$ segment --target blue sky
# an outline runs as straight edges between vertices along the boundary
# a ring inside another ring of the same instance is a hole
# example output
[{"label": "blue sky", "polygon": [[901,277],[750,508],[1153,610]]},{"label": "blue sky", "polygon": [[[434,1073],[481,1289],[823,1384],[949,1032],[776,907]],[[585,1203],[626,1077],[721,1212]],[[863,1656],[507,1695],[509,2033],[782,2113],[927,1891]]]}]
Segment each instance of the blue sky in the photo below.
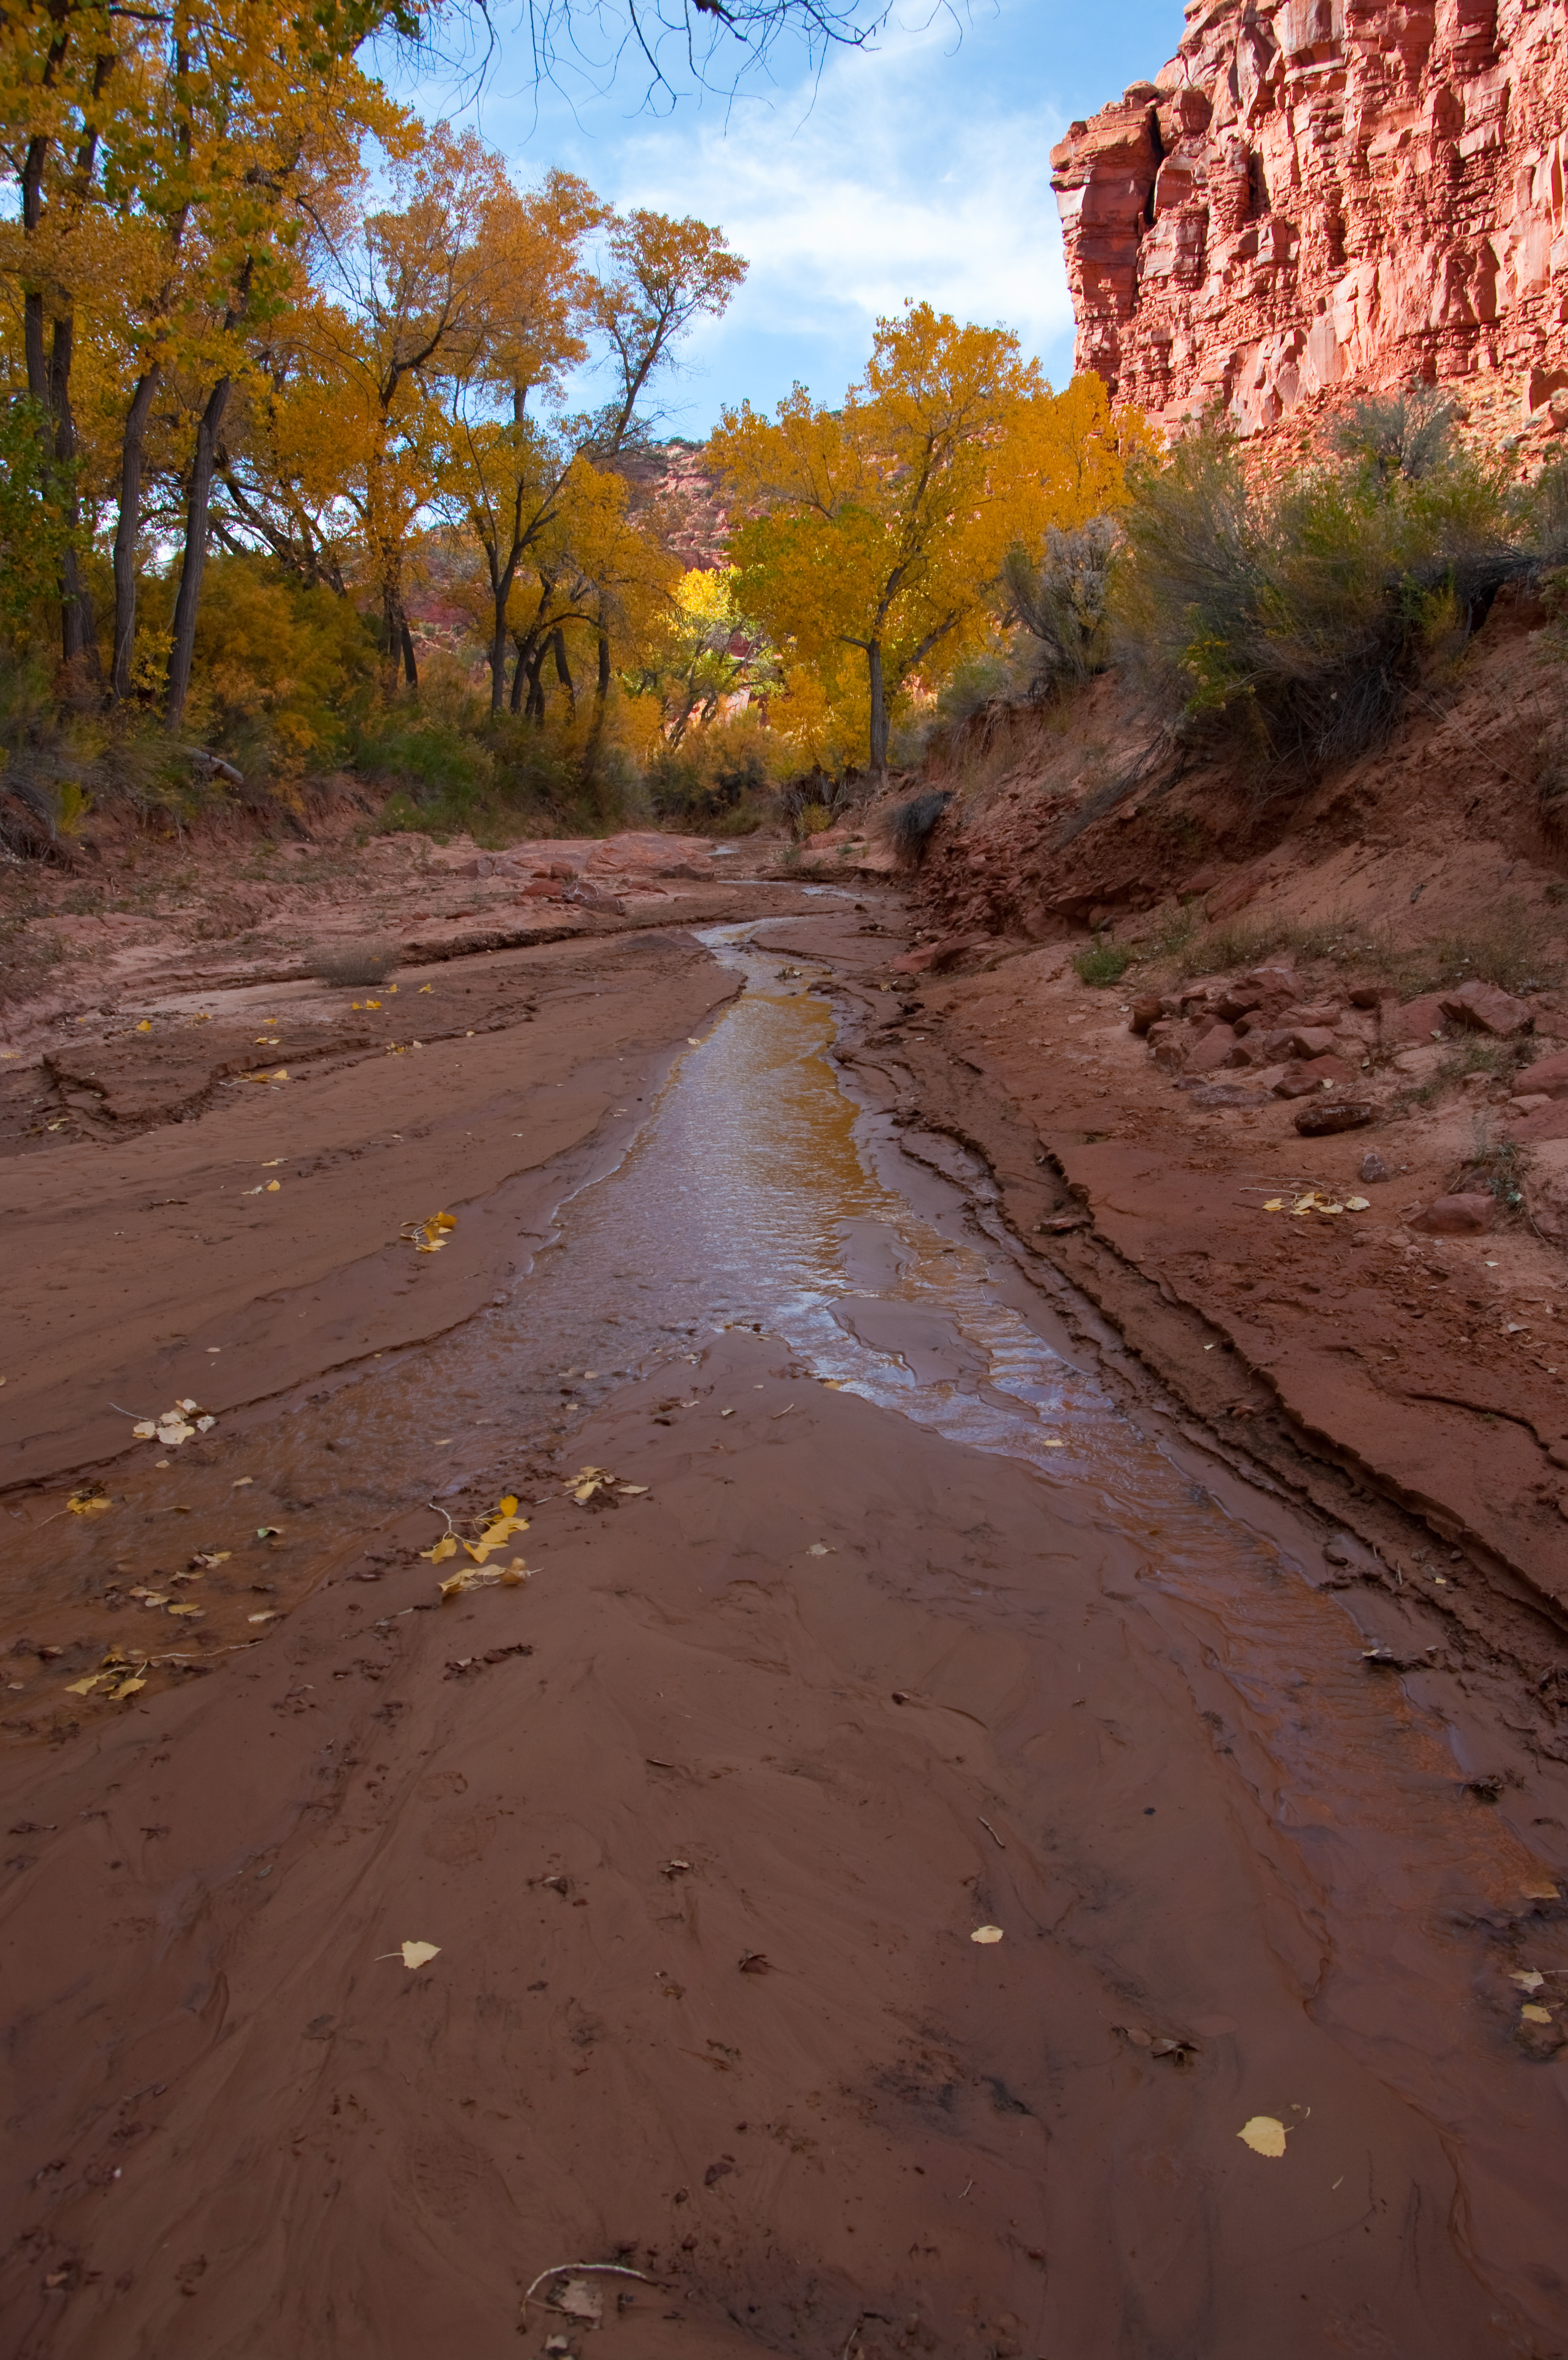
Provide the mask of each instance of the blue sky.
[{"label": "blue sky", "polygon": [[689,339],[682,372],[663,388],[663,432],[701,437],[742,395],[768,409],[800,378],[818,399],[836,401],[864,363],[873,320],[912,296],[981,323],[1011,326],[1058,386],[1070,376],[1072,328],[1049,175],[1049,149],[1069,124],[1155,71],[1173,53],[1182,30],[1181,0],[976,0],[957,17],[912,0],[896,0],[891,23],[872,50],[833,54],[818,77],[786,53],[771,79],[732,102],[685,99],[663,115],[642,106],[642,86],[628,65],[606,92],[587,71],[560,74],[561,88],[536,93],[521,36],[509,39],[505,5],[495,10],[501,45],[478,102],[463,107],[451,82],[391,83],[427,115],[473,122],[525,181],[554,164],[577,171],[606,198],[718,222],[751,266],[747,284],[725,318]]}]

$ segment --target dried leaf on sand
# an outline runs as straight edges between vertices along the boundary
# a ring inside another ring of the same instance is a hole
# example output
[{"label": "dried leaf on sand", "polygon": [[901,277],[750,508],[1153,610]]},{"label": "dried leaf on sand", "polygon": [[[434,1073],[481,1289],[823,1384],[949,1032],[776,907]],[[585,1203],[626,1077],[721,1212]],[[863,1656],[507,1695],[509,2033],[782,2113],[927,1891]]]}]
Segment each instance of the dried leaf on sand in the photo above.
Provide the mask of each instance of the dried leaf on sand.
[{"label": "dried leaf on sand", "polygon": [[1249,2119],[1236,2136],[1254,2152],[1263,2157],[1276,2159],[1283,2157],[1287,2150],[1287,2130],[1283,2123],[1277,2118],[1265,2115],[1256,2115]]}]

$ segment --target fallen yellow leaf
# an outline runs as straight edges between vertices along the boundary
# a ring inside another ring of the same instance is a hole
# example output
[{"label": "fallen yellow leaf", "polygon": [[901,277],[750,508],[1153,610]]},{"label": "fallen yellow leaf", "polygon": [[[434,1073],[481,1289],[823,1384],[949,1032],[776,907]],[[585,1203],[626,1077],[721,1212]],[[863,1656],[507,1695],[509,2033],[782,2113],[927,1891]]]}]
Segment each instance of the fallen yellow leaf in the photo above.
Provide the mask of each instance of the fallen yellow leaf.
[{"label": "fallen yellow leaf", "polygon": [[152,1029],[150,1020],[140,1020],[135,1029],[139,1032],[148,1032]]},{"label": "fallen yellow leaf", "polygon": [[506,1495],[498,1503],[497,1513],[503,1516],[511,1516],[517,1513],[520,1504],[519,1499],[514,1495]]},{"label": "fallen yellow leaf", "polygon": [[1550,2024],[1553,2021],[1551,2010],[1535,2004],[1525,2004],[1520,2010],[1521,2018],[1531,2023],[1543,2024]]},{"label": "fallen yellow leaf", "polygon": [[200,1616],[205,1612],[195,1603],[171,1604],[167,1611],[171,1616],[191,1617]]},{"label": "fallen yellow leaf", "polygon": [[105,1676],[100,1672],[69,1685],[65,1692],[83,1697],[93,1693]]},{"label": "fallen yellow leaf", "polygon": [[1249,2119],[1236,2136],[1254,2152],[1263,2157],[1277,2159],[1283,2157],[1287,2150],[1287,2128],[1277,2118],[1257,2115]]},{"label": "fallen yellow leaf", "polygon": [[970,1938],[973,1943],[987,1946],[1000,1943],[1003,1939],[1003,1928],[992,1925],[984,1925],[973,1930]]},{"label": "fallen yellow leaf", "polygon": [[1545,1900],[1556,1900],[1559,1896],[1559,1889],[1556,1882],[1546,1879],[1538,1879],[1532,1882],[1521,1884],[1519,1888],[1520,1894],[1524,1898]]},{"label": "fallen yellow leaf", "polygon": [[440,1954],[440,1947],[425,1941],[414,1940],[405,1940],[400,1947],[402,1961],[406,1968],[412,1970],[420,1968]]},{"label": "fallen yellow leaf", "polygon": [[517,1514],[500,1516],[484,1530],[477,1543],[464,1543],[464,1546],[476,1563],[483,1563],[489,1555],[503,1546],[514,1532],[529,1529],[529,1522]]},{"label": "fallen yellow leaf", "polygon": [[71,1513],[83,1516],[93,1515],[109,1509],[113,1503],[106,1494],[83,1491],[71,1494],[67,1504]]},{"label": "fallen yellow leaf", "polygon": [[457,1542],[453,1535],[447,1534],[436,1542],[431,1550],[419,1553],[422,1558],[437,1564],[456,1554]]},{"label": "fallen yellow leaf", "polygon": [[280,1182],[274,1180],[266,1185],[266,1193],[277,1193],[280,1188]]}]

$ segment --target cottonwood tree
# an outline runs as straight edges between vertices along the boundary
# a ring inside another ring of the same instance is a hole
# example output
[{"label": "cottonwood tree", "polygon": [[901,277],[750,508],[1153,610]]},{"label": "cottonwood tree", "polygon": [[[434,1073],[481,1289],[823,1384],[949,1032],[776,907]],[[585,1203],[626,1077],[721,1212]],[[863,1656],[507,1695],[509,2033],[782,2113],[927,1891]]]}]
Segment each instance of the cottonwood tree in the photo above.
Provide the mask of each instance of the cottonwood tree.
[{"label": "cottonwood tree", "polygon": [[844,648],[864,659],[870,769],[885,781],[892,705],[908,682],[932,666],[952,661],[969,639],[988,628],[988,599],[1011,544],[1036,541],[1049,523],[1075,523],[1105,501],[1100,464],[1081,453],[1095,416],[1092,402],[1073,389],[1057,398],[1009,332],[963,324],[927,304],[908,304],[899,317],[878,321],[867,372],[837,411],[817,405],[798,385],[770,421],[746,406],[726,412],[708,451],[748,517],[733,541],[740,598],[793,660],[828,674]]}]

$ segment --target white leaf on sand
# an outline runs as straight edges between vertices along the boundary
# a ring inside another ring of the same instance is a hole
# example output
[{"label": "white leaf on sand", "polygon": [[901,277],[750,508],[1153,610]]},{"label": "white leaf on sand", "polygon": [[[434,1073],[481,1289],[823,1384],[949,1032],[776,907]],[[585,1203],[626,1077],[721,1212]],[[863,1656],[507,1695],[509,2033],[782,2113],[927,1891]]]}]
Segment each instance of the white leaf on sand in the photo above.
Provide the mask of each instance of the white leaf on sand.
[{"label": "white leaf on sand", "polygon": [[157,1429],[153,1422],[144,1421],[133,1426],[133,1435],[136,1438],[149,1439],[154,1438]]},{"label": "white leaf on sand", "polygon": [[1047,1437],[1043,1446],[1049,1448],[1061,1448],[1067,1447],[1064,1441],[1058,1437]]},{"label": "white leaf on sand", "polygon": [[984,1925],[971,1931],[970,1941],[981,1945],[993,1945],[1003,1940],[1003,1929],[993,1925]]},{"label": "white leaf on sand", "polygon": [[810,1545],[806,1553],[810,1556],[816,1557],[822,1557],[833,1552],[827,1545],[818,1542]]},{"label": "white leaf on sand", "polygon": [[602,2320],[604,2306],[602,2294],[587,2278],[573,2277],[559,2288],[552,2299],[552,2307],[578,2321],[596,2325]]},{"label": "white leaf on sand", "polygon": [[1544,1983],[1544,1975],[1538,1970],[1522,1970],[1511,1972],[1509,1977],[1519,1988],[1532,1994],[1541,1989]]},{"label": "white leaf on sand", "polygon": [[1369,1208],[1370,1200],[1362,1196],[1353,1196],[1345,1199],[1346,1210],[1360,1211]]},{"label": "white leaf on sand", "polygon": [[440,1954],[440,1947],[423,1940],[405,1940],[400,1947],[400,1954],[405,1967],[411,1970],[421,1968]]},{"label": "white leaf on sand", "polygon": [[1287,2150],[1287,2127],[1277,2118],[1257,2114],[1249,2119],[1237,2135],[1255,2153],[1268,2158],[1283,2158]]}]

